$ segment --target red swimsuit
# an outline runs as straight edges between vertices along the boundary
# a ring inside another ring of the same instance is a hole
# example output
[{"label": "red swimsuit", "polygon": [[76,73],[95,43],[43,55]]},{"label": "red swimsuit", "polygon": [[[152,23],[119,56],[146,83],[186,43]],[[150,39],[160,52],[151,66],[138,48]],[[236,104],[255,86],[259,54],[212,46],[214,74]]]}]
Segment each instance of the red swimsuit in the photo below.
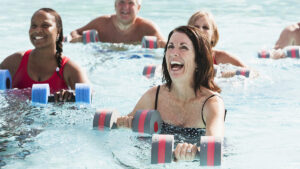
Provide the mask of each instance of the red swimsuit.
[{"label": "red swimsuit", "polygon": [[31,88],[33,84],[35,84],[48,83],[50,87],[50,92],[53,93],[58,91],[62,89],[68,89],[68,87],[65,82],[63,78],[63,73],[64,67],[69,58],[65,57],[62,60],[62,65],[58,73],[60,74],[58,75],[56,71],[48,80],[42,81],[35,81],[30,78],[27,71],[27,67],[30,54],[32,50],[27,50],[29,51],[26,51],[19,66],[17,71],[14,76],[12,80],[13,88],[17,88],[21,89],[26,88]]}]

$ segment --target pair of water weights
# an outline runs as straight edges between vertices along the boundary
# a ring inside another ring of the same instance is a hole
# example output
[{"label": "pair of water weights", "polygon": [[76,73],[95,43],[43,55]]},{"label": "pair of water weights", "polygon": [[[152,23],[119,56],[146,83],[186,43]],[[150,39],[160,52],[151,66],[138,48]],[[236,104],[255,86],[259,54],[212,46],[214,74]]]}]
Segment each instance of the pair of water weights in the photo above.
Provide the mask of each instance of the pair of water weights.
[{"label": "pair of water weights", "polygon": [[[82,33],[82,40],[84,44],[90,43],[93,42],[100,42],[99,34],[98,34],[97,30],[91,29],[93,30],[87,30]],[[144,36],[141,44],[143,49],[144,48],[154,49],[158,48],[157,39],[157,37],[153,36]],[[72,39],[73,38],[69,35],[64,37],[63,42],[70,42]]]},{"label": "pair of water weights", "polygon": [[[196,159],[200,160],[200,165],[203,166],[219,166],[221,165],[222,157],[222,138],[220,137],[208,136],[201,136],[200,141],[200,151],[197,150],[195,158]],[[174,136],[172,135],[164,135],[154,134],[152,137],[151,159],[151,164],[167,163],[171,163],[172,161],[176,161],[175,156],[173,151],[174,147]],[[190,153],[192,152],[187,152]]]},{"label": "pair of water weights", "polygon": [[[35,104],[46,104],[49,102],[55,102],[55,100],[54,95],[51,95],[50,92],[49,84],[33,84],[32,89],[31,95],[32,103]],[[91,92],[91,88],[89,84],[81,83],[76,83],[75,86],[75,97],[73,94],[72,97],[69,101],[68,99],[67,102],[74,102],[78,103],[91,104],[92,96]]]},{"label": "pair of water weights", "polygon": [[[155,110],[138,110],[135,114],[132,120],[132,129],[134,132],[150,134],[160,133],[160,132],[162,125],[162,120],[159,112]],[[93,128],[102,131],[106,129],[107,130],[113,129],[117,128],[117,119],[120,117],[118,112],[116,111],[101,109],[102,110],[97,110],[94,116],[93,123]]]},{"label": "pair of water weights", "polygon": [[[158,111],[154,110],[138,110],[135,114],[132,121],[132,131],[142,133],[152,134],[151,164],[170,163],[176,159],[173,152],[174,142],[174,135],[160,135],[161,127],[163,122]],[[200,159],[200,166],[216,166],[221,165],[222,151],[222,140],[220,137],[206,136],[202,136],[200,140],[200,150],[196,154],[196,159]],[[93,123],[93,128],[101,131],[113,129],[117,129],[117,118],[120,117],[118,112],[109,110],[101,109],[96,112],[94,116]]]},{"label": "pair of water weights", "polygon": [[[285,57],[292,58],[300,58],[300,46],[288,46],[283,49],[283,54],[284,52]],[[269,50],[263,49],[265,50],[260,50],[258,53],[258,58],[271,58],[272,56],[272,54],[274,50]]]}]

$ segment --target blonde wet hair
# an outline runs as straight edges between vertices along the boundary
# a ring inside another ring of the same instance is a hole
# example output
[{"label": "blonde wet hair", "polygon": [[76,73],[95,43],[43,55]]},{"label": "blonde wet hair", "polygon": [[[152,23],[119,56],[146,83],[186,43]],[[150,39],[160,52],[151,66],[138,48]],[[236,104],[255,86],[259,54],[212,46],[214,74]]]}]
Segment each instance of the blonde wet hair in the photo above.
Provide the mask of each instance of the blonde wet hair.
[{"label": "blonde wet hair", "polygon": [[[140,4],[141,6],[142,0],[135,0],[139,6]],[[114,1],[116,2],[117,0]]]},{"label": "blonde wet hair", "polygon": [[211,39],[211,43],[212,47],[215,47],[219,39],[219,34],[217,26],[215,20],[213,16],[210,12],[204,11],[197,11],[197,12],[193,14],[190,18],[188,22],[188,25],[194,26],[197,19],[201,18],[202,17],[207,16],[209,18],[213,31],[213,35]]}]

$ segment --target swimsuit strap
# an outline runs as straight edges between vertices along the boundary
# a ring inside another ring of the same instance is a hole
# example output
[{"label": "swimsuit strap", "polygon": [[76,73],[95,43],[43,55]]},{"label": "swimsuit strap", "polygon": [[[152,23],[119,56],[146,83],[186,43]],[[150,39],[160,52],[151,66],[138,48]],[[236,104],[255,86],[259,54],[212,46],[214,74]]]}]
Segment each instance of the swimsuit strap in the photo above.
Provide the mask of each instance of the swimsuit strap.
[{"label": "swimsuit strap", "polygon": [[158,85],[156,93],[155,102],[155,110],[157,110],[157,108],[158,96],[160,88],[160,85]]},{"label": "swimsuit strap", "polygon": [[218,96],[214,94],[210,96],[204,101],[202,108],[201,114],[202,118],[202,120],[205,126],[206,126],[206,122],[204,121],[203,112],[204,107],[206,102],[211,98],[215,96]]},{"label": "swimsuit strap", "polygon": [[[202,108],[201,114],[202,118],[202,120],[205,126],[206,126],[206,124],[204,120],[203,113],[204,106],[207,101],[208,100],[214,96],[218,96],[221,97],[218,95],[214,94],[210,96],[204,101]],[[224,121],[225,121],[227,112],[227,109],[225,109]]]}]

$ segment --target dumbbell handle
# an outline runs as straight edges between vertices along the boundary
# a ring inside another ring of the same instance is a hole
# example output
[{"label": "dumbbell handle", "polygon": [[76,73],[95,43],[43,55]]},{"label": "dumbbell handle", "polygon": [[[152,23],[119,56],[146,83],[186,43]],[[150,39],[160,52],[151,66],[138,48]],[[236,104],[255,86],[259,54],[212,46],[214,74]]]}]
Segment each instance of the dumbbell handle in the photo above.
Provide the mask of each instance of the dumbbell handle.
[{"label": "dumbbell handle", "polygon": [[[48,102],[55,102],[55,98],[54,95],[50,95],[49,97],[48,95]],[[75,102],[75,97],[76,96],[72,95],[70,100],[67,99],[65,102]],[[59,102],[63,102],[65,101],[61,101],[57,100]]]},{"label": "dumbbell handle", "polygon": [[[200,160],[200,151],[197,150],[197,151],[193,160]],[[172,157],[173,161],[176,162],[177,160],[175,156],[175,152],[173,150]]]}]

